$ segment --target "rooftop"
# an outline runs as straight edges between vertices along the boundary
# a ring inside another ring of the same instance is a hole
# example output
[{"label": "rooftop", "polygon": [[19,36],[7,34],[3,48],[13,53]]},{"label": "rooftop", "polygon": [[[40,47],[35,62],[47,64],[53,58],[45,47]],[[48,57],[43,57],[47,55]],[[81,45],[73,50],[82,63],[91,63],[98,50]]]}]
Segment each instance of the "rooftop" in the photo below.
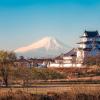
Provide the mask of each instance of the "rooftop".
[{"label": "rooftop", "polygon": [[76,56],[76,49],[74,47],[73,49],[68,52],[69,53],[64,54],[64,56]]},{"label": "rooftop", "polygon": [[[86,36],[84,37],[89,37],[92,38],[98,36],[99,36],[99,35],[98,31],[86,31],[84,32]],[[81,36],[83,37],[85,36]]]}]

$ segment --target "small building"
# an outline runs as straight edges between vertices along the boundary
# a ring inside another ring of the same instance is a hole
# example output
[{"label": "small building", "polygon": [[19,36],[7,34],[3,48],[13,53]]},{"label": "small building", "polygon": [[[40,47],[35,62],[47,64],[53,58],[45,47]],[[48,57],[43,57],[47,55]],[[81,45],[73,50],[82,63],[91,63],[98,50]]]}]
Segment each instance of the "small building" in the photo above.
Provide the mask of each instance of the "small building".
[{"label": "small building", "polygon": [[18,66],[21,67],[30,67],[30,62],[23,57],[21,57],[15,61],[14,64],[17,68]]},{"label": "small building", "polygon": [[73,49],[69,51],[69,52],[65,54],[61,54],[61,55],[55,58],[55,62],[49,63],[51,64],[47,66],[50,67],[57,67],[61,68],[65,67],[63,68],[72,67],[80,67],[81,65],[82,64],[77,64],[76,61],[76,56],[77,52],[76,54],[76,49],[73,48]]},{"label": "small building", "polygon": [[27,60],[29,61],[29,64],[30,62],[31,67],[47,67],[47,65],[48,63],[53,61],[53,60],[49,58],[45,59],[47,58],[31,58]]},{"label": "small building", "polygon": [[74,47],[73,49],[68,52],[69,53],[64,54],[63,59],[63,63],[66,64],[75,63],[76,61],[76,49]]}]

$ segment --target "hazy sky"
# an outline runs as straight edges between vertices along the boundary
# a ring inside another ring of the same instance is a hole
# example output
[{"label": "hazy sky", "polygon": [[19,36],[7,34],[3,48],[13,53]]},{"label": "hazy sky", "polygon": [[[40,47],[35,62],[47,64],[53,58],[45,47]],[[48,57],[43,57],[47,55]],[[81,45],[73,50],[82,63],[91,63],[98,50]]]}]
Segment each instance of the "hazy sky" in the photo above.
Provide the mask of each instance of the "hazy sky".
[{"label": "hazy sky", "polygon": [[30,44],[35,41],[47,36],[50,36],[55,37],[66,44],[72,46],[72,47],[79,41],[79,37],[83,32],[85,29],[90,30],[96,30],[100,31],[100,0],[0,0],[0,49],[5,49],[12,50],[17,48],[23,46]]}]

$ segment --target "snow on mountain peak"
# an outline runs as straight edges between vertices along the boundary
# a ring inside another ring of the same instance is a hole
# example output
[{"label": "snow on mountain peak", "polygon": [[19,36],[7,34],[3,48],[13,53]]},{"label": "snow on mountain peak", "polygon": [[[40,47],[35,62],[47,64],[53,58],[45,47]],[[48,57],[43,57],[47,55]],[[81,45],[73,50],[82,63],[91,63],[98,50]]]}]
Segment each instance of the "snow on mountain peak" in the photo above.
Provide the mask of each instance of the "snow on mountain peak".
[{"label": "snow on mountain peak", "polygon": [[50,53],[51,50],[53,54],[54,51],[55,53],[60,52],[64,52],[62,51],[66,49],[65,48],[63,44],[64,43],[62,43],[56,39],[52,37],[45,37],[40,40],[34,43],[33,43],[30,45],[16,49],[15,52],[18,53],[25,53],[32,52],[32,54],[37,51],[43,52],[43,50],[45,50],[44,53],[48,53],[46,52]]},{"label": "snow on mountain peak", "polygon": [[57,49],[62,48],[62,45],[59,43],[58,43],[57,39],[56,39],[52,37],[47,37],[43,39],[46,39],[46,45],[45,46],[46,50],[53,49]]}]

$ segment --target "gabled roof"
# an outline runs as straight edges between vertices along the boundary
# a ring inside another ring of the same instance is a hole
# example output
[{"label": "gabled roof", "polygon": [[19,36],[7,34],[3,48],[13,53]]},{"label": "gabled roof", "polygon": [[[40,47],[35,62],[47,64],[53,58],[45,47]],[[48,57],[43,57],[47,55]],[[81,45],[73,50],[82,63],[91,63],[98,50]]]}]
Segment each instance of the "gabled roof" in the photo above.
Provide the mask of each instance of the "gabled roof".
[{"label": "gabled roof", "polygon": [[74,47],[73,49],[68,52],[69,53],[64,54],[64,56],[76,56],[76,49]]},{"label": "gabled roof", "polygon": [[58,56],[54,59],[59,60],[63,60],[63,57],[61,55],[59,56]]},{"label": "gabled roof", "polygon": [[84,32],[86,35],[86,37],[94,37],[99,36],[99,35],[98,31],[86,31]]},{"label": "gabled roof", "polygon": [[76,49],[74,48],[68,52],[64,54],[62,54],[56,57],[55,60],[63,60],[64,55],[65,56],[69,57],[67,56],[76,56]]}]

